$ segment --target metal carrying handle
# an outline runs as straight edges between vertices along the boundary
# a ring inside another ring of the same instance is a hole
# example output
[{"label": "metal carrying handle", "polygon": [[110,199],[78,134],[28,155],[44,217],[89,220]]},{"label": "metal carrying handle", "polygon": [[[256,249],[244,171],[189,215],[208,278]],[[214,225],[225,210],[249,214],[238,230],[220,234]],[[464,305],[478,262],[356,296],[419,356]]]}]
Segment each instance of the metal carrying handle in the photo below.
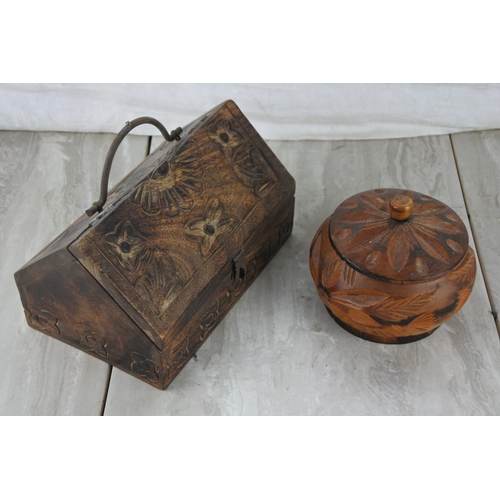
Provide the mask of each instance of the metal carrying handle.
[{"label": "metal carrying handle", "polygon": [[156,127],[168,143],[174,140],[180,141],[181,126],[174,130],[169,134],[166,128],[156,119],[149,117],[141,117],[126,123],[125,127],[117,134],[110,147],[104,163],[100,189],[100,197],[98,201],[93,203],[91,207],[85,211],[89,217],[97,212],[101,212],[107,199],[108,191],[108,184],[111,167],[115,154],[119,146],[128,133],[137,126],[144,124],[150,124]]}]

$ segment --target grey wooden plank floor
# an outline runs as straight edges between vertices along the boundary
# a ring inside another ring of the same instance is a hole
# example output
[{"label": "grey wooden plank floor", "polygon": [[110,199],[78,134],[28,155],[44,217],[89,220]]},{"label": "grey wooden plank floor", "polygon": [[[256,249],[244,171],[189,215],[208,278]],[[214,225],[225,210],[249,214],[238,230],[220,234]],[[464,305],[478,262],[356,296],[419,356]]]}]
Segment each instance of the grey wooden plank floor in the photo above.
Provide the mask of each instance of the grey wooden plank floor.
[{"label": "grey wooden plank floor", "polygon": [[[166,391],[159,391],[116,369],[112,369],[105,405],[106,415],[206,415],[210,414],[243,415],[318,414],[341,415],[494,415],[500,414],[500,344],[481,268],[471,298],[461,312],[427,339],[413,344],[392,346],[369,343],[346,333],[331,320],[316,294],[308,269],[308,246],[319,224],[347,197],[362,190],[377,187],[402,187],[427,193],[450,205],[468,223],[462,187],[470,210],[475,195],[468,193],[467,181],[460,184],[455,156],[462,176],[467,161],[453,138],[454,152],[449,136],[397,140],[317,142],[269,142],[272,148],[297,180],[295,229],[289,241]],[[2,200],[2,318],[3,322],[1,359],[4,375],[0,384],[1,414],[98,414],[106,391],[109,373],[107,365],[26,327],[12,277],[13,272],[70,222],[95,198],[98,172],[112,136],[56,134],[75,146],[63,146],[49,134],[7,133],[0,134],[0,176],[6,195]],[[145,151],[145,138],[133,137],[128,151],[119,149],[122,160],[130,156],[125,170],[112,168],[116,179],[139,162]],[[480,253],[499,238],[485,239],[476,224],[475,237]],[[483,261],[490,292],[499,280]],[[27,154],[34,137],[41,154]],[[24,196],[24,206],[19,210],[16,193]],[[85,164],[90,174],[79,174]],[[492,169],[485,162],[477,168]],[[78,141],[94,145],[83,147]]]},{"label": "grey wooden plank floor", "polygon": [[452,135],[452,140],[458,169],[461,179],[471,223],[475,238],[478,244],[479,258],[485,274],[485,279],[491,301],[491,309],[496,317],[498,327],[500,327],[497,315],[500,308],[500,131],[483,131],[457,134]]},{"label": "grey wooden plank floor", "polygon": [[[0,132],[0,302],[1,306],[0,355],[0,415],[101,415],[109,378],[109,366],[69,346],[29,328],[23,319],[23,311],[13,277],[15,271],[82,214],[91,200],[98,199],[99,180],[105,156],[114,136],[110,134],[87,134],[8,132]],[[141,161],[147,153],[148,137],[131,137],[126,139],[116,158],[112,173],[112,182],[116,182]]]}]

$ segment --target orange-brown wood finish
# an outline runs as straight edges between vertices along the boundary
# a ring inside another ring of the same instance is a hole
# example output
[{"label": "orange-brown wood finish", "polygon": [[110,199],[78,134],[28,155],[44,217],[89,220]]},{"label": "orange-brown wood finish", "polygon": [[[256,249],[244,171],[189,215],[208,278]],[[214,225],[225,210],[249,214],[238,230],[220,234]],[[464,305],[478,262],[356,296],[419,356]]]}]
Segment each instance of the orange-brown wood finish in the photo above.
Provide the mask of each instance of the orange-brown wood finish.
[{"label": "orange-brown wood finish", "polygon": [[186,127],[179,142],[164,144],[144,161],[111,192],[102,213],[93,218],[83,216],[20,270],[15,275],[29,326],[85,351],[161,389],[167,387],[291,234],[293,223],[295,182],[233,101],[227,101]]},{"label": "orange-brown wood finish", "polygon": [[358,194],[344,201],[320,227],[312,242],[310,254],[310,270],[321,299],[334,319],[347,330],[364,339],[385,343],[405,343],[419,340],[429,335],[459,310],[469,298],[475,280],[476,268],[475,256],[468,244],[468,236],[464,225],[456,213],[439,201],[416,192],[392,189],[378,189]]}]

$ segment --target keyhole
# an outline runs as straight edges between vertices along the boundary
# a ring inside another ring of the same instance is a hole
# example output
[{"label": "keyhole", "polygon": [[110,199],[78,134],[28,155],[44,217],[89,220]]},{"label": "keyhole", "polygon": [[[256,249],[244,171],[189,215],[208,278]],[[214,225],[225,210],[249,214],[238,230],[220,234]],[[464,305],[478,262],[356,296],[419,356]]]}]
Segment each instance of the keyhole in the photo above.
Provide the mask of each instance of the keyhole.
[{"label": "keyhole", "polygon": [[229,141],[229,137],[227,133],[224,132],[220,134],[220,138],[224,143],[228,143]]}]

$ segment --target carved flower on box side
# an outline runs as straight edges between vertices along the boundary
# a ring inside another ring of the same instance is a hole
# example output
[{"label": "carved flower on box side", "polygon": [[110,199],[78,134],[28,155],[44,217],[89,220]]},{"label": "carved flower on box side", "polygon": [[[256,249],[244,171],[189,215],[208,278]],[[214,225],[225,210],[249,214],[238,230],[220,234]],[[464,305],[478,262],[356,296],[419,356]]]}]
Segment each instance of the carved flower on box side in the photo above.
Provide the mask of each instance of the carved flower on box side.
[{"label": "carved flower on box side", "polygon": [[100,356],[107,357],[108,355],[107,347],[107,343],[105,339],[95,332],[86,329],[83,333],[79,332],[80,338],[80,343],[86,350],[91,351],[100,355]]},{"label": "carved flower on box side", "polygon": [[60,335],[60,331],[58,325],[60,320],[54,315],[46,310],[37,310],[37,312],[33,312],[25,309],[25,312],[28,324],[34,328],[45,331],[50,334],[55,335]]},{"label": "carved flower on box side", "polygon": [[113,232],[107,234],[104,238],[104,242],[111,251],[118,259],[121,266],[128,271],[134,273],[137,269],[140,262],[146,255],[148,249],[146,239],[136,231],[130,222],[126,221],[121,221],[115,228]]},{"label": "carved flower on box side", "polygon": [[227,287],[226,292],[226,296],[229,304],[231,305],[234,301],[241,293],[243,291],[246,280],[247,273],[246,268],[240,268],[237,273],[231,281]]},{"label": "carved flower on box side", "polygon": [[[465,251],[464,243],[456,241],[464,235],[460,219],[447,207],[424,195],[415,201],[411,217],[403,223],[392,219],[388,202],[375,194],[359,194],[359,203],[349,200],[340,205],[340,209],[349,209],[349,212],[336,218],[343,228],[333,233],[334,241],[343,245],[339,250],[350,255],[359,254],[372,250],[367,256],[364,262],[369,271],[381,263],[388,262],[394,273],[400,273],[410,261],[412,252],[416,255],[411,272],[422,278],[427,277],[433,259],[448,266],[452,260],[449,256],[457,256]],[[402,191],[398,193],[413,199],[413,193],[409,191]]]},{"label": "carved flower on box side", "polygon": [[199,339],[204,340],[210,332],[217,324],[219,320],[220,316],[219,307],[219,300],[217,300],[205,314],[202,318],[200,322],[200,328],[202,332]]},{"label": "carved flower on box side", "polygon": [[141,377],[146,378],[153,382],[157,382],[159,379],[159,368],[155,365],[154,361],[147,359],[143,356],[136,352],[131,352],[130,356],[132,360],[131,366],[131,370],[136,373],[140,375]]},{"label": "carved flower on box side", "polygon": [[205,209],[203,217],[190,220],[186,223],[185,228],[187,236],[198,242],[202,255],[207,256],[212,251],[217,240],[223,234],[230,234],[235,228],[237,223],[236,219],[225,212],[222,202],[217,197],[212,197],[208,202]]},{"label": "carved flower on box side", "polygon": [[150,175],[148,180],[139,186],[132,195],[131,200],[133,204],[139,204],[144,212],[149,215],[158,215],[161,211],[167,218],[174,218],[181,212],[189,212],[194,206],[196,197],[200,196],[204,191],[204,185],[201,180],[204,171],[200,161],[200,155],[198,147],[192,139],[187,148],[169,160],[165,159]]},{"label": "carved flower on box side", "polygon": [[179,365],[183,363],[189,356],[190,352],[189,347],[189,339],[188,337],[174,353],[173,352],[172,359],[172,363],[174,367],[179,367]]},{"label": "carved flower on box side", "polygon": [[290,235],[292,231],[293,227],[293,219],[290,219],[285,222],[280,226],[278,238],[278,245],[282,245],[280,244],[285,241]]},{"label": "carved flower on box side", "polygon": [[190,355],[189,342],[189,338],[186,338],[181,344],[180,346],[175,349],[168,362],[165,367],[166,371],[166,379],[171,380],[178,374],[189,357]]},{"label": "carved flower on box side", "polygon": [[238,149],[243,141],[243,136],[235,130],[229,121],[225,120],[220,120],[214,125],[208,128],[208,132],[207,134],[209,138],[220,150],[227,159],[233,159]]}]

